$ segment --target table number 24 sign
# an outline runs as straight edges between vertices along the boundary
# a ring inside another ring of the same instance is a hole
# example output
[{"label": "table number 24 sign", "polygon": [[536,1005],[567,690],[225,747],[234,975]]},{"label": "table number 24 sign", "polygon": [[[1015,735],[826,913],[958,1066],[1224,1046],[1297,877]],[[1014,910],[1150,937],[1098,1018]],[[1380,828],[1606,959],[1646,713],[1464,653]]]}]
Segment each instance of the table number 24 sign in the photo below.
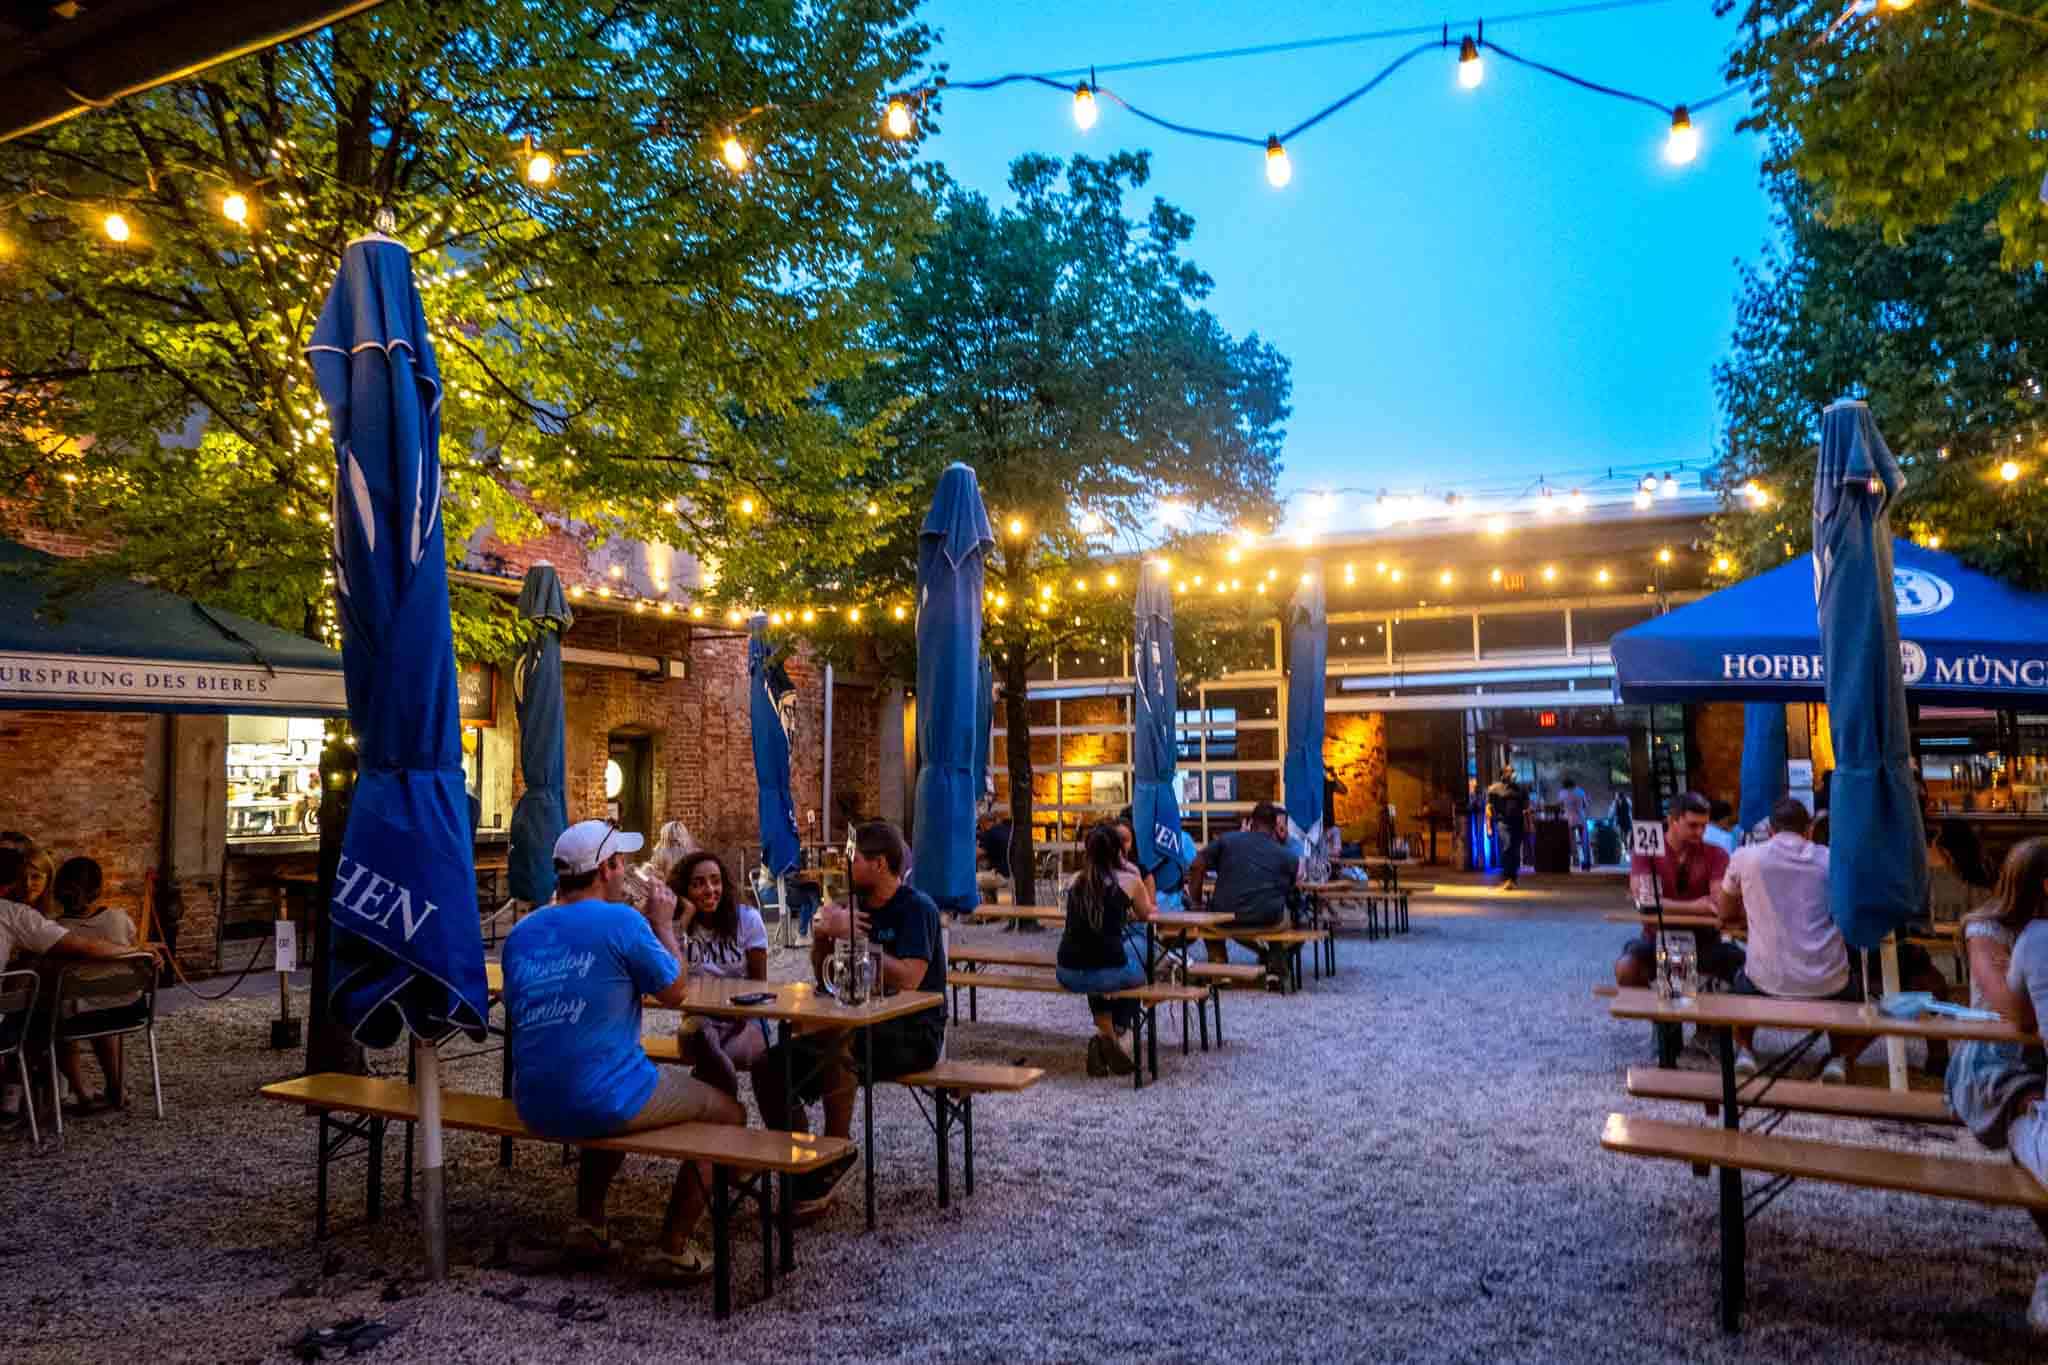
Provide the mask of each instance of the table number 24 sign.
[{"label": "table number 24 sign", "polygon": [[[1652,860],[1662,857],[1666,850],[1663,823],[1656,820],[1638,820],[1633,822],[1629,837],[1629,851],[1632,856]],[[1631,898],[1636,908],[1647,910],[1659,904],[1658,874],[1653,867],[1649,872],[1632,872],[1630,880]]]}]

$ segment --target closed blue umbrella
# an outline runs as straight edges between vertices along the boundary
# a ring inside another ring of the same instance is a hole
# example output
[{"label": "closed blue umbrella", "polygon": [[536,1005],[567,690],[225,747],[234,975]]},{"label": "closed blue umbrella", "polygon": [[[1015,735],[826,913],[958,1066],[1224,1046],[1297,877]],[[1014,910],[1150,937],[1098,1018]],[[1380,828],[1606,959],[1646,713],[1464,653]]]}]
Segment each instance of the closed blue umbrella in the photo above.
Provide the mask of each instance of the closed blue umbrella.
[{"label": "closed blue umbrella", "polygon": [[[768,619],[758,613],[750,623],[749,664],[749,695],[750,723],[757,790],[757,815],[763,867],[779,882],[800,864],[801,844],[793,801],[789,736],[783,722],[780,705],[790,689],[786,675],[774,661],[774,652],[766,637]],[[786,888],[778,888],[778,904],[785,915],[788,911]]]},{"label": "closed blue umbrella", "polygon": [[985,556],[995,543],[973,469],[957,462],[944,470],[919,538],[917,618],[917,716],[920,766],[917,782],[913,845],[915,885],[945,911],[972,911],[979,902],[975,862],[976,752],[985,752],[987,730],[977,733]]},{"label": "closed blue umbrella", "polygon": [[1182,822],[1178,804],[1176,762],[1177,679],[1172,596],[1165,567],[1157,562],[1146,564],[1137,589],[1134,610],[1134,733],[1132,758],[1134,782],[1133,818],[1137,860],[1141,869],[1153,873],[1159,893],[1178,892],[1184,881]]},{"label": "closed blue umbrella", "polygon": [[1924,907],[1927,881],[1926,850],[1912,768],[1887,511],[1904,481],[1864,402],[1842,401],[1830,406],[1823,417],[1813,516],[1814,568],[1826,692],[1836,763],[1830,798],[1830,842],[1839,854],[1830,864],[1830,906],[1834,918],[1851,946],[1870,949]]},{"label": "closed blue umbrella", "polygon": [[544,562],[530,567],[523,580],[517,608],[520,618],[534,625],[534,635],[521,653],[514,676],[523,789],[511,819],[507,878],[513,898],[535,905],[552,897],[556,883],[552,855],[555,842],[566,827],[564,711],[560,637],[574,622],[556,570]]},{"label": "closed blue umbrella", "polygon": [[380,234],[350,242],[307,351],[329,415],[336,455],[332,551],[349,713],[357,747],[358,775],[332,894],[333,1012],[366,1047],[390,1047],[409,1031],[419,1041],[429,1266],[436,1277],[446,1273],[441,1204],[438,1059],[431,1044],[457,1029],[483,1039],[487,991],[474,881],[472,834],[462,764],[441,502],[439,443],[440,380],[406,249]]},{"label": "closed blue umbrella", "polygon": [[1744,741],[1741,764],[1739,826],[1746,832],[1768,817],[1774,803],[1788,791],[1787,762],[1787,725],[1784,705],[1777,703],[1751,703],[1745,706]]},{"label": "closed blue umbrella", "polygon": [[1287,609],[1288,645],[1287,745],[1283,765],[1283,784],[1287,811],[1291,824],[1304,835],[1307,854],[1313,859],[1321,859],[1324,780],[1325,685],[1327,661],[1327,626],[1324,589],[1319,562],[1311,561]]}]

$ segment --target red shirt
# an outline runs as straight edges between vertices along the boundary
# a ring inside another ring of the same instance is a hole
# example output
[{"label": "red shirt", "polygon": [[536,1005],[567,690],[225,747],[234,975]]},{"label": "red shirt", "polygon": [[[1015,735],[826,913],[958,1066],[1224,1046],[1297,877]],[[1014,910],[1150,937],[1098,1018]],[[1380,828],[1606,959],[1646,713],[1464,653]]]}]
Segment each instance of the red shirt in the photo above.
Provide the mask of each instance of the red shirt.
[{"label": "red shirt", "polygon": [[1633,855],[1631,862],[1631,875],[1650,872],[1653,862],[1660,881],[1662,895],[1665,901],[1691,901],[1708,897],[1725,876],[1729,861],[1726,851],[1700,840],[1680,848],[1667,844],[1666,853],[1653,860],[1642,855]]}]

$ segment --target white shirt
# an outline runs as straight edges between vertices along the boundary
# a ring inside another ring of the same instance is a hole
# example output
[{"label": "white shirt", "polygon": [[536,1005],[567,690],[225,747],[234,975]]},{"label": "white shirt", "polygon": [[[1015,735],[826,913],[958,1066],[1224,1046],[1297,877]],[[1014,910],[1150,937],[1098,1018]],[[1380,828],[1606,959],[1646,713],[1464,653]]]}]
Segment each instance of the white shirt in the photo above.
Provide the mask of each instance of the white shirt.
[{"label": "white shirt", "polygon": [[1575,786],[1564,791],[1560,796],[1560,802],[1570,825],[1577,827],[1585,825],[1588,821],[1590,801],[1583,788]]},{"label": "white shirt", "polygon": [[1723,886],[1739,895],[1746,914],[1749,935],[1744,970],[1752,983],[1768,995],[1798,998],[1823,998],[1845,989],[1850,979],[1846,945],[1828,909],[1829,850],[1797,834],[1779,833],[1765,843],[1738,848],[1730,858]]},{"label": "white shirt", "polygon": [[750,905],[738,904],[737,909],[737,933],[731,937],[715,936],[701,918],[693,922],[692,929],[683,944],[691,969],[715,977],[734,979],[746,977],[746,957],[749,950],[768,950],[769,942],[764,922],[758,911]]},{"label": "white shirt", "polygon": [[32,907],[8,900],[0,900],[0,969],[4,969],[17,948],[31,954],[44,954],[69,932],[58,923],[48,919]]}]

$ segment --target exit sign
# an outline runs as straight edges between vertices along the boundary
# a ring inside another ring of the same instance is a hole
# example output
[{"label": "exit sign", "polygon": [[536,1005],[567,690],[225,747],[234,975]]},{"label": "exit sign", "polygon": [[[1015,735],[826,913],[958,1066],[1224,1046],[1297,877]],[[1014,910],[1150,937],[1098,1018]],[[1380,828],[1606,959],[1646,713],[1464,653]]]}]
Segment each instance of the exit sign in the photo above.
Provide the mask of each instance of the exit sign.
[{"label": "exit sign", "polygon": [[1518,572],[1506,574],[1504,586],[1509,591],[1526,591],[1526,574]]},{"label": "exit sign", "polygon": [[1538,727],[1548,729],[1556,728],[1558,723],[1558,713],[1554,711],[1543,711],[1538,713],[1537,718]]}]

